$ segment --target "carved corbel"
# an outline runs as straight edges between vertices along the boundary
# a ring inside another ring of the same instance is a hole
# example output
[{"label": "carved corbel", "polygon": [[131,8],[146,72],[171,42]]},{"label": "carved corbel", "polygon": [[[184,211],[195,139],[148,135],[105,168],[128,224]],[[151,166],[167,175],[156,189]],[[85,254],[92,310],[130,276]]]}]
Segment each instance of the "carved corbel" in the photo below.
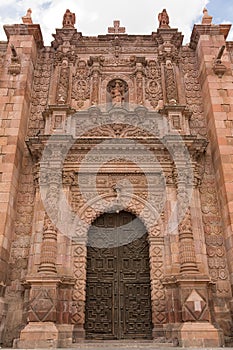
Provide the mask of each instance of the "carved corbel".
[{"label": "carved corbel", "polygon": [[216,58],[213,65],[213,70],[216,75],[220,78],[224,75],[227,69],[225,65],[223,64],[221,59],[224,51],[225,49],[225,45],[223,45],[220,49]]},{"label": "carved corbel", "polygon": [[11,49],[11,62],[8,68],[8,73],[14,75],[15,75],[19,74],[21,70],[21,66],[20,59],[13,44],[12,43],[10,47]]}]

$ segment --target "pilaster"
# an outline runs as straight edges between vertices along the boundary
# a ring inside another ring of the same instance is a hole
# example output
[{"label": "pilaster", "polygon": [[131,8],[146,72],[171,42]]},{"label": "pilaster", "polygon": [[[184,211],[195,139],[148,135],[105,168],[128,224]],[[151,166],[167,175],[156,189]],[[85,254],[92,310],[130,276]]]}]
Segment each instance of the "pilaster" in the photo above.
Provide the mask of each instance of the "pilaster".
[{"label": "pilaster", "polygon": [[196,50],[196,54],[198,59],[200,80],[204,102],[204,113],[206,118],[213,162],[220,203],[225,234],[225,240],[231,283],[233,285],[233,267],[232,263],[233,255],[233,235],[232,231],[233,225],[233,209],[232,164],[233,151],[232,148],[232,136],[233,106],[231,101],[233,94],[233,80],[230,56],[226,48],[226,39],[231,26],[227,24],[221,25],[203,24],[194,26],[191,39],[191,47]]},{"label": "pilaster", "polygon": [[[4,287],[8,274],[8,265],[10,250],[14,232],[14,226],[16,211],[17,192],[21,170],[25,148],[24,142],[26,134],[30,108],[30,104],[32,92],[34,70],[39,49],[43,47],[43,41],[39,25],[20,25],[17,24],[4,26],[8,41],[7,45],[7,49],[0,82],[0,112],[1,118],[0,123],[0,145],[1,149],[0,162],[0,171],[1,175],[0,194],[1,201],[0,212],[0,285]],[[4,318],[4,311],[0,313],[0,320]],[[5,296],[1,295],[2,299]],[[4,328],[1,325],[0,329]]]}]

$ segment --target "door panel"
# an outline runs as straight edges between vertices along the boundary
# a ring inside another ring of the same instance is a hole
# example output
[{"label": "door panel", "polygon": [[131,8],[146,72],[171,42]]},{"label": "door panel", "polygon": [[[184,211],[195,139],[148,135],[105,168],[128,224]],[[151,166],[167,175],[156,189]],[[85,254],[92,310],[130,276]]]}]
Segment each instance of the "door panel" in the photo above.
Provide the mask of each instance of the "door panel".
[{"label": "door panel", "polygon": [[[122,211],[119,213],[107,213],[98,218],[93,224],[89,232],[87,256],[86,320],[85,324],[86,334],[86,338],[99,339],[104,339],[151,338],[152,329],[151,314],[150,278],[149,267],[149,248],[144,226],[140,220],[130,213]],[[128,244],[119,245],[124,241]]]}]

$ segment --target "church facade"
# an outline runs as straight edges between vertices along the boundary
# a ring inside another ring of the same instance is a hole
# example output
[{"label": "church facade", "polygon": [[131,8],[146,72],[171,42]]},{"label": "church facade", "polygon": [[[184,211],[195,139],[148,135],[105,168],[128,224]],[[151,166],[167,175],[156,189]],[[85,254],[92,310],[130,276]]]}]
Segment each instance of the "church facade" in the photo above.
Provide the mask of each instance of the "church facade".
[{"label": "church facade", "polygon": [[20,24],[3,26],[8,40],[0,43],[0,148],[0,209],[0,344],[22,348],[70,347],[72,343],[87,340],[147,340],[199,347],[231,346],[233,342],[233,300],[232,295],[233,273],[233,177],[232,173],[233,151],[233,42],[226,41],[231,25],[225,24],[215,25],[205,8],[202,23],[194,25],[189,44],[183,46],[183,35],[176,29],[170,27],[168,14],[165,9],[158,15],[158,28],[150,35],[128,35],[118,20],[108,30],[108,34],[91,37],[83,36],[75,27],[75,15],[68,9],[64,15],[61,29],[57,29],[50,47],[44,46],[40,26],[32,23],[30,8]]}]

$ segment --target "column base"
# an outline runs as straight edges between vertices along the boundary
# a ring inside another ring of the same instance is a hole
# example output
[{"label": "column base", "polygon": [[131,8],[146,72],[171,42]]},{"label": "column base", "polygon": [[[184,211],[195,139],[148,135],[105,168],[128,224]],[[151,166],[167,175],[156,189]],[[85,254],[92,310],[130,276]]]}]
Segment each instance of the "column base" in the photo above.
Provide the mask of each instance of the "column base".
[{"label": "column base", "polygon": [[34,349],[43,348],[58,348],[58,330],[53,322],[31,322],[27,324],[20,334],[20,338],[14,342],[14,348]]},{"label": "column base", "polygon": [[160,338],[165,337],[166,332],[163,325],[155,325],[152,331],[152,337],[153,339],[157,339]]},{"label": "column base", "polygon": [[73,331],[74,325],[66,324],[57,324],[56,326],[58,330],[58,348],[69,348],[72,346],[73,338]]},{"label": "column base", "polygon": [[222,347],[224,344],[224,337],[222,331],[216,328],[208,322],[185,322],[179,326],[177,330],[178,339],[179,341],[179,345],[183,347],[198,347],[202,348],[209,347]]},{"label": "column base", "polygon": [[74,325],[73,332],[73,341],[74,343],[83,342],[81,341],[85,340],[85,331],[83,325]]}]

